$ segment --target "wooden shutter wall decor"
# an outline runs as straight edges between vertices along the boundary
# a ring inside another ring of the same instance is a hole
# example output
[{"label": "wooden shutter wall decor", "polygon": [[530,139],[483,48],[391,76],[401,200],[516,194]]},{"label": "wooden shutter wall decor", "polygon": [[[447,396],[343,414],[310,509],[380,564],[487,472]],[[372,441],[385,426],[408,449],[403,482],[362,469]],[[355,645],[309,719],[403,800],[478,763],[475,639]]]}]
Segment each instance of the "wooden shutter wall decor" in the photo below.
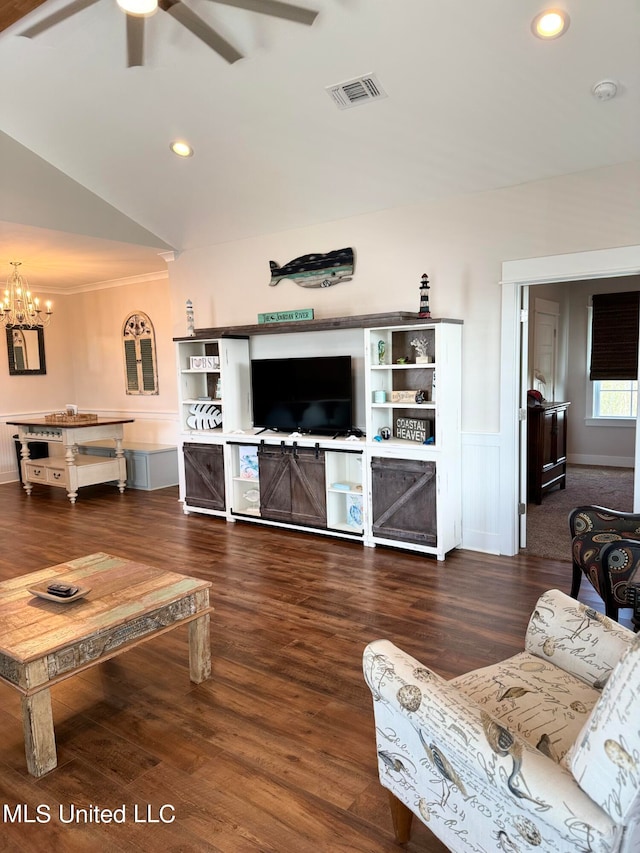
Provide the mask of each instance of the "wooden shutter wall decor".
[{"label": "wooden shutter wall decor", "polygon": [[636,380],[638,375],[638,343],[640,331],[640,290],[619,293],[597,294],[592,295],[592,323],[590,380]]},{"label": "wooden shutter wall decor", "polygon": [[155,332],[150,318],[142,312],[134,312],[127,317],[123,325],[123,337],[125,369],[126,393],[130,395],[155,395],[159,393],[158,386],[157,363],[155,339]]}]

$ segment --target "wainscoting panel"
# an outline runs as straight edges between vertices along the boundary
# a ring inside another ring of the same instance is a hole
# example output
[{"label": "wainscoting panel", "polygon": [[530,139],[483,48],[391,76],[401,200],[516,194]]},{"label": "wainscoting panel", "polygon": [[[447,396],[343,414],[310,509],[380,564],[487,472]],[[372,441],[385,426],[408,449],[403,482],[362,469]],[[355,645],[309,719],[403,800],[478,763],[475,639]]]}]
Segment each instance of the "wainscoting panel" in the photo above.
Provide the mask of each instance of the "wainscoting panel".
[{"label": "wainscoting panel", "polygon": [[0,424],[0,483],[12,482],[19,480],[16,451],[13,437],[18,431],[17,427],[8,425],[7,421],[24,418],[38,418],[42,417],[49,412],[20,412],[18,413],[11,413],[4,415]]},{"label": "wainscoting panel", "polygon": [[15,428],[9,427],[4,422],[0,431],[0,483],[9,482],[18,479],[17,470],[17,462],[14,441],[12,437],[14,433]]},{"label": "wainscoting panel", "polygon": [[496,554],[500,554],[502,534],[500,523],[500,438],[499,434],[483,434],[462,433],[462,548]]}]

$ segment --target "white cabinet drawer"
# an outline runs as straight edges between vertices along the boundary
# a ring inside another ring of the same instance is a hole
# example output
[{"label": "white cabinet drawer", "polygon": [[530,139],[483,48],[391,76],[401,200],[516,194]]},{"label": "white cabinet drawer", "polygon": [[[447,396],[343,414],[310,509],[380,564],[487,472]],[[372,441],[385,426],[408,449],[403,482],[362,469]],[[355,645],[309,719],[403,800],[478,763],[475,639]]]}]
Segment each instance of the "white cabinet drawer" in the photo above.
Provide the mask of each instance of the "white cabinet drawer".
[{"label": "white cabinet drawer", "polygon": [[27,479],[32,481],[47,482],[47,467],[41,464],[32,464],[34,463],[25,465]]},{"label": "white cabinet drawer", "polygon": [[49,468],[47,471],[47,482],[52,485],[67,486],[66,470],[63,468]]}]

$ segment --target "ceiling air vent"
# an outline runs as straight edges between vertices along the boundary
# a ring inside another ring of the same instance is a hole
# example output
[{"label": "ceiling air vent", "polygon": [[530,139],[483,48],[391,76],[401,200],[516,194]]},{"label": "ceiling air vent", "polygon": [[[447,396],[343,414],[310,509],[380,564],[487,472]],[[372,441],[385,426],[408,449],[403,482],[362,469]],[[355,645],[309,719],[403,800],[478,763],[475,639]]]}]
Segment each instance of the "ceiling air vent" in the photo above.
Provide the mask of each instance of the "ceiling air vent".
[{"label": "ceiling air vent", "polygon": [[374,74],[369,74],[341,83],[326,87],[326,90],[339,109],[344,110],[375,100],[387,97],[387,95]]}]

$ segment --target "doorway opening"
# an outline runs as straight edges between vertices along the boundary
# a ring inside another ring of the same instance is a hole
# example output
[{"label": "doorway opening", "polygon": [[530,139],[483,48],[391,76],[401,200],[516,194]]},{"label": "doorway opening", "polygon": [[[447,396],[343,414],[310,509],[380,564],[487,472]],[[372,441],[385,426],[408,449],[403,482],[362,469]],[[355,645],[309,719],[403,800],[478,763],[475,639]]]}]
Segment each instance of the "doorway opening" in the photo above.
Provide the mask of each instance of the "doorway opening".
[{"label": "doorway opening", "polygon": [[[596,279],[611,279],[640,274],[640,245],[613,249],[504,262],[502,266],[502,323],[501,346],[502,355],[500,416],[502,449],[505,461],[500,473],[500,500],[501,514],[505,522],[502,532],[501,553],[511,555],[518,553],[521,541],[526,537],[527,480],[526,475],[526,383],[522,381],[522,359],[527,359],[528,321],[527,307],[530,287],[535,292],[535,285],[566,283],[569,287]],[[639,437],[637,429],[633,451],[634,469],[634,510],[639,509],[639,467],[637,463],[639,448]],[[584,407],[581,414],[584,419]]]},{"label": "doorway opening", "polygon": [[623,511],[632,511],[636,420],[598,418],[593,408],[592,384],[588,377],[590,354],[590,301],[593,294],[640,289],[640,275],[615,278],[537,285],[529,289],[528,366],[522,365],[526,387],[539,391],[547,402],[566,403],[567,461],[562,468],[565,474],[564,487],[552,486],[541,496],[532,496],[532,440],[535,413],[529,408],[527,467],[528,491],[525,539],[520,544],[526,554],[571,560],[567,518],[570,510],[579,505],[595,504]]}]

